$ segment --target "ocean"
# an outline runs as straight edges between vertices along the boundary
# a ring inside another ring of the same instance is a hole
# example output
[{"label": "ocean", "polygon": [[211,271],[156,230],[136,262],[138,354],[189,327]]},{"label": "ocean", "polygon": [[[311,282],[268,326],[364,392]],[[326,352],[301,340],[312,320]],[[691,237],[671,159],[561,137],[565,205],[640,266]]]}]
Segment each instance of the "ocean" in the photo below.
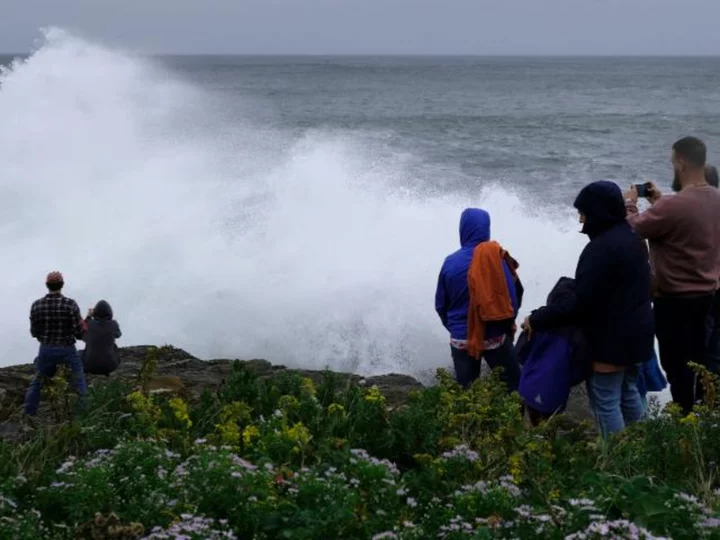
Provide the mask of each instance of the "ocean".
[{"label": "ocean", "polygon": [[585,243],[571,203],[581,187],[592,180],[611,179],[622,185],[649,180],[670,186],[670,144],[689,133],[707,141],[711,160],[720,165],[720,58],[268,57],[140,57],[53,30],[35,53],[11,64],[14,57],[0,57],[0,186],[3,300],[0,366],[31,361],[35,348],[28,331],[29,304],[44,293],[43,279],[50,269],[64,272],[68,292],[84,309],[103,297],[112,303],[124,334],[120,344],[174,344],[204,358],[265,358],[277,364],[368,373],[403,372],[428,380],[436,368],[449,366],[449,340],[434,312],[434,290],[442,259],[458,247],[458,217],[465,207],[480,206],[492,214],[493,234],[518,260],[527,292],[522,315],[541,304],[559,276],[570,275]]}]

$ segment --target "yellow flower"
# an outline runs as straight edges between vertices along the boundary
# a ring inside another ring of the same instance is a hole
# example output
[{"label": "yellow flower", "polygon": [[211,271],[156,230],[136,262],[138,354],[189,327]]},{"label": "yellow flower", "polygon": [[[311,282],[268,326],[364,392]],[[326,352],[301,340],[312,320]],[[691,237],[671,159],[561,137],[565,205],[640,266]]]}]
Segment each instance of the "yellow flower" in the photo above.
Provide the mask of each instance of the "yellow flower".
[{"label": "yellow flower", "polygon": [[252,445],[253,440],[259,437],[260,435],[259,429],[255,425],[251,425],[246,427],[243,431],[242,435],[243,441],[248,446]]},{"label": "yellow flower", "polygon": [[232,445],[237,445],[240,439],[240,430],[237,424],[233,421],[229,421],[216,425],[216,428],[219,433],[220,438],[223,444]]},{"label": "yellow flower", "polygon": [[145,395],[139,391],[135,391],[127,396],[127,399],[137,416],[143,419],[151,421],[158,421],[161,417],[161,409],[153,402],[151,397]]},{"label": "yellow flower", "polygon": [[315,384],[312,379],[308,378],[303,378],[300,384],[302,392],[311,396],[316,396],[316,389]]},{"label": "yellow flower", "polygon": [[385,404],[385,398],[376,385],[374,385],[368,389],[364,398],[366,402]]},{"label": "yellow flower", "polygon": [[691,413],[686,416],[680,420],[680,424],[686,425],[697,426],[699,422],[698,416],[692,413]]},{"label": "yellow flower", "polygon": [[188,428],[192,427],[192,422],[189,417],[189,413],[187,404],[183,400],[179,398],[174,398],[169,401],[169,405],[174,412],[175,417]]},{"label": "yellow flower", "polygon": [[332,415],[335,414],[344,415],[345,411],[344,407],[341,405],[336,403],[332,403],[328,408],[328,414]]},{"label": "yellow flower", "polygon": [[302,422],[298,422],[292,427],[288,429],[284,430],[283,435],[290,440],[294,442],[298,443],[299,446],[305,446],[311,441],[312,437],[308,428],[304,426]]},{"label": "yellow flower", "polygon": [[278,406],[281,411],[289,412],[298,410],[300,407],[300,403],[297,398],[291,395],[283,395],[278,402]]},{"label": "yellow flower", "polygon": [[224,406],[221,411],[220,416],[223,423],[231,421],[242,424],[250,422],[251,416],[252,408],[243,401],[236,401]]},{"label": "yellow flower", "polygon": [[549,500],[553,501],[557,501],[560,497],[560,493],[559,489],[556,488],[551,491],[548,496]]},{"label": "yellow flower", "polygon": [[522,479],[523,459],[522,454],[516,453],[509,457],[508,461],[510,473],[513,477],[515,483],[520,483]]}]

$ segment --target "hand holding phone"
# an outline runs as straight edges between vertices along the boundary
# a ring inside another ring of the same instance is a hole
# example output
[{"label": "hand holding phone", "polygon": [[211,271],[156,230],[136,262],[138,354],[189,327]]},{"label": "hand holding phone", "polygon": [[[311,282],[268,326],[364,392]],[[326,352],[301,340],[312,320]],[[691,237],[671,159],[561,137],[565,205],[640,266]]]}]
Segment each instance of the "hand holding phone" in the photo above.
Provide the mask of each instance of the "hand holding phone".
[{"label": "hand holding phone", "polygon": [[653,186],[651,182],[647,182],[642,184],[637,184],[634,186],[637,192],[638,198],[649,198],[651,195],[653,190]]}]

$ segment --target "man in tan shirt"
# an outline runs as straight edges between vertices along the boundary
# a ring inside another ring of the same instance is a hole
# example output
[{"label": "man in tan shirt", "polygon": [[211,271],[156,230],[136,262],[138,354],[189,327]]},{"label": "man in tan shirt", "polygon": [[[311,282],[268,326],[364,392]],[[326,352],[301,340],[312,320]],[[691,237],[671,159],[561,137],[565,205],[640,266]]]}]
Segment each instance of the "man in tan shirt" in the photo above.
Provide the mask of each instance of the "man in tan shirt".
[{"label": "man in tan shirt", "polygon": [[720,192],[706,183],[705,172],[707,151],[704,143],[695,137],[686,137],[673,144],[672,163],[675,175],[673,185],[674,195],[663,195],[654,183],[650,186],[648,198],[652,207],[639,214],[637,205],[638,195],[635,187],[625,194],[629,222],[640,236],[649,241],[651,262],[654,273],[654,304],[656,327],[661,363],[669,381],[673,400],[689,414],[698,396],[695,372],[688,367],[688,363],[695,362],[702,365],[706,364],[706,322],[720,276]]}]

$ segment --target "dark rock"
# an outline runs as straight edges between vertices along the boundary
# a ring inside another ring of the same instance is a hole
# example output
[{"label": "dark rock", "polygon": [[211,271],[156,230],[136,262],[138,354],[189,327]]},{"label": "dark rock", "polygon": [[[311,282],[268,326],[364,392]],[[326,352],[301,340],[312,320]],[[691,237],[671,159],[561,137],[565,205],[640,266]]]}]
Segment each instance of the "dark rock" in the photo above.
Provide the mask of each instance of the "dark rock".
[{"label": "dark rock", "polygon": [[[121,364],[118,370],[110,376],[88,376],[88,385],[93,385],[112,380],[135,381],[149,352],[154,349],[156,360],[155,374],[148,383],[151,391],[175,393],[189,398],[198,397],[206,390],[216,392],[231,375],[234,360],[222,359],[203,361],[183,350],[172,347],[155,348],[148,346],[133,346],[119,349]],[[14,421],[21,417],[23,398],[34,372],[32,364],[0,368],[0,438],[13,438],[15,428],[5,423],[9,420]],[[393,373],[365,378],[355,374],[337,373],[341,385],[359,384],[369,386],[376,385],[386,398],[390,407],[395,408],[405,403],[410,392],[423,388],[422,384],[411,376]],[[295,370],[260,359],[241,361],[244,367],[260,378],[269,378],[290,372],[309,378],[319,384],[325,372],[314,370]],[[584,420],[591,417],[584,386],[574,388],[568,408],[568,415],[577,420]],[[40,414],[46,414],[47,402]]]}]

